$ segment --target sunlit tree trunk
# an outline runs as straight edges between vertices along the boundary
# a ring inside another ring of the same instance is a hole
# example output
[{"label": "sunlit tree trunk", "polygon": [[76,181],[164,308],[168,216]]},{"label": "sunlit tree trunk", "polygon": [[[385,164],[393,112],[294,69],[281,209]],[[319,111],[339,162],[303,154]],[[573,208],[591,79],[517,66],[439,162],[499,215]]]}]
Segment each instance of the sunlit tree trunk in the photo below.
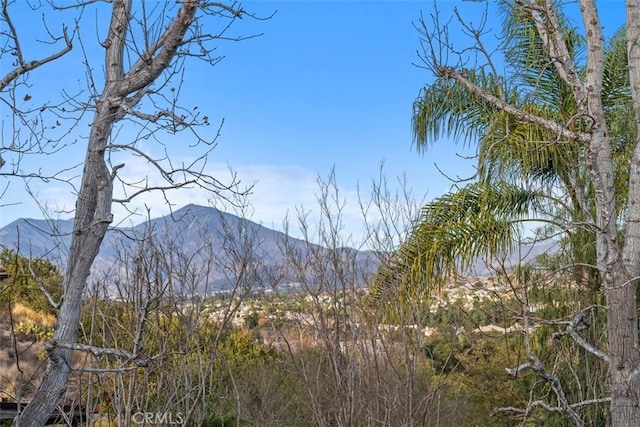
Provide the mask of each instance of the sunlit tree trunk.
[{"label": "sunlit tree trunk", "polygon": [[[611,360],[610,367],[612,424],[618,426],[640,426],[640,353],[638,332],[637,301],[637,279],[640,275],[640,136],[637,132],[634,150],[630,164],[628,203],[627,217],[625,224],[624,244],[622,256],[624,263],[618,263],[609,270],[605,282],[605,291],[607,296],[609,349]],[[627,50],[630,85],[636,122],[636,130],[640,128],[640,3],[636,0],[627,0]],[[603,241],[601,250],[608,251]],[[606,252],[600,258],[607,258]]]},{"label": "sunlit tree trunk", "polygon": [[[603,93],[605,79],[623,68],[610,69],[605,74],[605,65],[615,67],[619,65],[607,62],[603,26],[594,0],[579,0],[583,26],[572,35],[563,15],[562,4],[549,0],[517,0],[508,6],[507,13],[513,14],[513,26],[504,30],[507,60],[520,55],[514,65],[515,72],[500,76],[480,38],[485,29],[473,29],[457,15],[459,22],[469,33],[476,46],[471,48],[490,65],[469,66],[465,56],[456,54],[448,37],[447,24],[442,24],[437,10],[432,18],[433,29],[423,21],[425,46],[423,59],[426,68],[434,73],[440,84],[426,88],[414,120],[414,127],[422,145],[433,142],[427,138],[439,138],[442,127],[449,126],[455,130],[441,133],[469,135],[457,126],[475,125],[482,144],[486,140],[496,152],[518,142],[517,138],[510,140],[509,131],[492,133],[496,112],[507,115],[509,120],[532,131],[522,139],[527,140],[538,135],[550,146],[566,144],[586,154],[578,159],[588,176],[588,182],[575,187],[579,212],[569,212],[570,220],[559,227],[563,230],[585,229],[595,238],[597,271],[607,302],[607,352],[591,352],[609,363],[609,379],[612,425],[617,426],[640,426],[640,362],[637,305],[637,280],[640,275],[640,138],[632,142],[628,186],[616,182],[616,160],[609,128],[614,129],[615,113],[608,114],[615,101],[628,102],[626,76],[618,76],[622,83],[617,94]],[[544,84],[559,79],[572,101],[567,117],[546,115],[545,108],[536,109],[528,100],[507,97],[502,89],[498,90],[492,82],[504,82],[507,87],[520,81],[518,73],[540,80],[542,89],[528,88],[544,96]],[[640,129],[640,5],[638,0],[627,0],[627,62],[636,126]],[[425,251],[421,230],[431,233],[430,221],[438,218],[436,207],[472,191],[473,187],[469,186],[432,204],[424,220],[397,258],[413,261],[415,249]],[[494,254],[497,246],[489,245],[485,236],[498,234],[494,230],[489,234],[475,233],[483,239],[476,245],[457,245],[454,258],[444,251],[442,242],[430,249],[455,269],[459,260],[468,260],[479,254],[468,249],[482,248],[482,253]],[[509,37],[520,37],[530,31],[537,32],[535,43],[525,42],[524,48],[532,51],[515,52],[510,50]],[[513,205],[505,212],[495,208],[490,218],[508,219],[509,224],[521,219],[517,206],[533,206],[529,201],[521,205]],[[576,36],[585,37],[584,56],[576,54]],[[451,97],[444,99],[432,97],[442,87],[451,89]],[[434,273],[433,263],[424,263],[421,272]],[[522,167],[520,179],[527,183],[528,177]],[[563,158],[561,167],[574,168]],[[477,224],[465,217],[457,222]],[[487,199],[482,199],[483,209],[490,207]],[[505,235],[497,236],[498,242],[505,243]],[[580,425],[581,421],[574,417],[573,424]],[[496,188],[491,188],[490,194],[497,194]]]},{"label": "sunlit tree trunk", "polygon": [[113,201],[112,183],[118,166],[109,171],[105,158],[113,125],[124,117],[140,100],[144,94],[144,88],[153,83],[167,68],[176,55],[185,34],[193,22],[195,14],[201,4],[196,0],[187,0],[182,3],[175,18],[164,31],[155,44],[148,45],[149,52],[143,52],[140,59],[126,72],[124,55],[131,18],[132,0],[115,0],[113,4],[109,31],[104,46],[106,51],[104,64],[106,76],[105,87],[97,103],[88,143],[81,184],[76,205],[73,234],[70,248],[66,273],[66,286],[53,339],[48,345],[49,360],[42,384],[29,404],[15,421],[18,426],[42,426],[54,410],[65,389],[71,372],[73,347],[77,340],[83,296],[90,270],[112,218],[111,209]]}]

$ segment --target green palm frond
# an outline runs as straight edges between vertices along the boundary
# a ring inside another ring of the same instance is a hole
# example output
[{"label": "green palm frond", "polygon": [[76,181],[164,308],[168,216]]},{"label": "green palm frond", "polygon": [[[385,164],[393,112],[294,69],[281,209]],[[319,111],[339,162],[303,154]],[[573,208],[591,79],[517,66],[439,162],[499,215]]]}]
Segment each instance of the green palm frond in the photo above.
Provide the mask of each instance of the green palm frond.
[{"label": "green palm frond", "polygon": [[468,269],[476,261],[506,253],[512,249],[520,228],[520,220],[529,214],[540,194],[504,182],[490,184],[474,183],[455,192],[444,195],[423,207],[417,222],[407,239],[390,259],[377,271],[371,291],[376,298],[392,295],[406,301],[438,291],[447,280],[457,275],[458,271]]},{"label": "green palm frond", "polygon": [[614,108],[623,104],[628,104],[631,99],[631,93],[629,81],[628,64],[626,34],[626,28],[621,27],[614,35],[607,44],[605,51],[603,81],[603,86],[602,91],[605,108]]},{"label": "green palm frond", "polygon": [[605,63],[603,79],[603,103],[605,107],[605,113],[611,139],[614,162],[615,183],[619,196],[617,209],[618,213],[623,212],[626,206],[626,199],[628,188],[629,170],[630,166],[629,162],[636,139],[637,132],[631,95],[628,70],[628,62],[626,42],[626,29],[623,27],[617,31],[607,44],[605,52]]},{"label": "green palm frond", "polygon": [[[570,89],[558,75],[553,63],[549,58],[546,48],[528,11],[524,8],[514,7],[505,2],[503,6],[504,17],[503,24],[503,33],[505,37],[505,59],[512,72],[511,82],[521,88],[521,96],[529,102],[533,102],[539,105],[545,105],[558,111],[576,110],[574,101]],[[575,63],[580,62],[580,56],[584,52],[585,42],[583,37],[573,28],[569,24],[565,16],[560,13],[561,9],[557,8],[561,31],[570,53]]]},{"label": "green palm frond", "polygon": [[[463,86],[453,80],[439,79],[433,85],[423,88],[413,105],[412,127],[417,148],[420,152],[444,136],[450,136],[457,140],[465,142],[472,142],[485,132],[487,124],[486,118],[498,112],[497,108],[482,99],[469,93]],[[495,95],[503,93],[505,89],[503,83],[492,76],[481,72],[475,73],[470,70],[466,73],[470,81]]]},{"label": "green palm frond", "polygon": [[[491,126],[479,141],[479,150],[478,166],[481,179],[491,179],[531,180],[545,184],[552,184],[563,180],[564,169],[576,165],[579,148],[577,144],[569,141],[558,141],[552,132],[530,123],[515,120],[503,111],[491,118]],[[542,117],[554,114],[552,110],[543,106],[528,105],[522,108]]]}]

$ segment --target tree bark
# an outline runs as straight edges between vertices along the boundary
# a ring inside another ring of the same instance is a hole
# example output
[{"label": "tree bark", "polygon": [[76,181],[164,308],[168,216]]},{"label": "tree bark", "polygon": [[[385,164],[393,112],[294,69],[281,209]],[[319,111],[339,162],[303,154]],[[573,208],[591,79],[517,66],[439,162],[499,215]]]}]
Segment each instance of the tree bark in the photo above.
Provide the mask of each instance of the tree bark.
[{"label": "tree bark", "polygon": [[[587,104],[584,113],[591,128],[591,140],[588,147],[587,164],[594,188],[596,203],[596,239],[597,263],[602,279],[607,305],[607,329],[612,426],[640,426],[640,403],[638,399],[640,358],[638,351],[638,330],[636,277],[639,271],[639,253],[634,249],[640,236],[638,226],[628,217],[627,232],[622,246],[619,241],[616,205],[617,195],[614,180],[614,161],[602,103],[603,63],[604,39],[601,25],[594,0],[581,0],[581,8],[587,40],[587,66],[585,78],[585,88],[587,92]],[[636,216],[633,206],[637,206],[640,188],[631,178],[629,185],[629,212]],[[637,17],[628,14],[628,27],[637,29],[640,23]],[[633,159],[631,176],[638,175],[637,160]],[[636,116],[638,116],[640,99],[635,98]],[[637,68],[637,64],[629,57],[629,68]],[[636,141],[635,158],[639,149]],[[631,0],[627,6],[631,10]]]},{"label": "tree bark", "polygon": [[77,201],[66,275],[65,290],[52,342],[48,344],[49,359],[42,383],[34,397],[21,416],[17,418],[16,424],[20,426],[34,426],[43,425],[54,409],[66,386],[72,366],[72,349],[58,347],[58,343],[71,344],[76,342],[81,313],[82,299],[91,267],[111,221],[112,180],[104,159],[105,146],[109,138],[115,117],[106,102],[99,100],[90,136],[83,171],[83,176]]},{"label": "tree bark", "polygon": [[106,81],[102,96],[98,101],[88,143],[81,184],[76,204],[73,232],[65,278],[65,289],[52,342],[48,343],[49,359],[42,383],[26,408],[15,420],[15,425],[22,427],[41,427],[53,412],[66,387],[71,372],[73,352],[70,348],[77,340],[83,297],[91,267],[112,219],[111,208],[113,200],[112,184],[114,171],[110,172],[105,161],[106,148],[110,138],[113,125],[125,116],[124,103],[130,109],[141,97],[125,98],[131,94],[153,83],[169,65],[175,56],[186,32],[193,22],[195,13],[200,5],[198,0],[185,0],[181,6],[176,18],[158,39],[125,74],[124,67],[124,53],[127,33],[130,22],[131,0],[114,0],[111,21],[107,40],[104,45],[106,49],[105,59]]},{"label": "tree bark", "polygon": [[[629,188],[627,204],[627,216],[625,224],[624,244],[622,253],[623,267],[619,268],[625,274],[618,274],[618,279],[615,287],[605,288],[608,310],[608,331],[611,360],[610,368],[612,424],[616,426],[640,426],[640,353],[638,332],[637,301],[637,289],[640,272],[640,131],[636,137],[635,145],[630,164]],[[640,4],[637,0],[627,0],[627,50],[630,85],[636,124],[636,129],[640,130]]]}]

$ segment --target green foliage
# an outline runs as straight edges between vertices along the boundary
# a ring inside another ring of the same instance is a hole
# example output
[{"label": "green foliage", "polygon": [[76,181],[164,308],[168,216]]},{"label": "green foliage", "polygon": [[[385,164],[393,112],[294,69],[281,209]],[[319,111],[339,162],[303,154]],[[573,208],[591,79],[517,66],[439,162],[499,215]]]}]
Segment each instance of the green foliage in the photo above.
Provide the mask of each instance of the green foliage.
[{"label": "green foliage", "polygon": [[[429,382],[444,384],[439,397],[444,405],[462,404],[474,416],[464,425],[513,425],[514,421],[511,417],[490,415],[496,407],[526,407],[532,396],[545,396],[554,405],[554,391],[532,371],[524,370],[514,378],[506,374],[506,368],[511,369],[527,361],[524,335],[519,331],[482,333],[477,330],[480,325],[514,326],[519,319],[512,317],[517,312],[520,302],[515,296],[497,292],[492,296],[475,302],[472,308],[465,308],[459,300],[444,305],[428,316],[428,325],[437,328],[437,332],[427,338],[422,350],[429,360],[433,375]],[[530,334],[530,349],[562,383],[569,402],[575,402],[607,396],[607,366],[605,362],[586,353],[569,338],[553,335],[564,330],[565,324],[540,324]],[[606,313],[596,307],[603,304],[601,292],[588,292],[571,282],[569,274],[559,276],[553,281],[545,280],[531,268],[520,272],[520,277],[528,283],[527,298],[536,319],[569,319],[578,311],[587,307],[594,307],[586,312],[591,326],[580,333],[586,340],[601,348],[606,348],[604,329]],[[529,414],[527,421],[533,425],[568,426],[568,422],[564,416],[539,409]],[[591,405],[581,410],[581,415],[586,425],[607,425],[608,405]],[[515,279],[503,276],[504,281]]]},{"label": "green foliage", "polygon": [[55,311],[40,288],[39,284],[50,294],[55,301],[59,301],[63,291],[63,276],[59,272],[56,266],[47,259],[29,259],[4,247],[0,253],[0,264],[4,266],[12,276],[0,284],[0,303],[20,303],[34,310],[55,315]]},{"label": "green foliage", "polygon": [[53,327],[49,326],[44,326],[40,325],[30,319],[25,321],[19,321],[15,326],[15,332],[26,335],[36,340],[43,341],[51,339],[53,336]]},{"label": "green foliage", "polygon": [[[146,368],[115,375],[113,381],[101,382],[95,390],[106,395],[100,401],[115,402],[127,397],[136,405],[135,410],[144,411],[147,407],[162,408],[171,408],[173,412],[197,412],[189,405],[193,405],[204,419],[203,425],[237,425],[235,421],[240,420],[240,425],[251,425],[244,422],[260,411],[254,408],[281,404],[275,396],[282,392],[281,399],[286,400],[285,393],[289,393],[287,374],[278,368],[280,357],[273,348],[262,343],[258,333],[247,330],[230,329],[222,331],[217,323],[211,320],[202,312],[185,307],[176,306],[167,299],[148,313],[141,345],[146,356],[153,357]],[[141,312],[128,302],[99,300],[92,302],[91,310],[86,310],[82,329],[90,333],[81,341],[98,346],[130,350],[134,347],[135,327],[140,319]],[[100,366],[118,368],[123,360],[103,355],[95,360]],[[128,397],[117,385],[120,381],[137,385],[130,389]],[[237,413],[237,400],[239,394],[242,401],[242,411]],[[114,403],[108,403],[105,412],[115,412]],[[272,401],[264,396],[274,396]]]},{"label": "green foliage", "polygon": [[[238,426],[238,422],[236,418],[233,414],[229,414],[221,416],[216,414],[210,414],[206,416],[201,425],[203,427],[234,427]],[[241,426],[247,424],[240,423]]]},{"label": "green foliage", "polygon": [[244,317],[244,326],[249,329],[253,329],[257,327],[259,323],[259,317],[258,313],[254,312]]},{"label": "green foliage", "polygon": [[512,249],[519,231],[519,220],[526,216],[540,195],[535,192],[515,186],[503,181],[490,186],[479,183],[471,184],[454,193],[447,194],[426,205],[421,211],[419,219],[407,239],[390,259],[382,265],[373,281],[372,292],[373,296],[400,301],[414,300],[437,291],[451,278],[455,278],[458,271],[470,268],[477,259],[491,258],[507,252]]},{"label": "green foliage", "polygon": [[265,361],[271,361],[278,356],[273,348],[260,344],[251,333],[241,330],[235,330],[225,335],[218,345],[217,349],[219,357],[224,358],[226,363],[232,366],[252,367]]},{"label": "green foliage", "polygon": [[[469,93],[466,89],[452,80],[444,79],[438,79],[431,85],[423,88],[413,105],[412,126],[416,143],[418,150],[423,150],[444,136],[451,136],[455,139],[470,144],[483,134],[486,127],[486,117],[498,113],[497,108],[479,97]],[[476,73],[474,70],[465,70],[471,80],[493,94],[498,95],[504,91],[504,81],[482,71]]]}]

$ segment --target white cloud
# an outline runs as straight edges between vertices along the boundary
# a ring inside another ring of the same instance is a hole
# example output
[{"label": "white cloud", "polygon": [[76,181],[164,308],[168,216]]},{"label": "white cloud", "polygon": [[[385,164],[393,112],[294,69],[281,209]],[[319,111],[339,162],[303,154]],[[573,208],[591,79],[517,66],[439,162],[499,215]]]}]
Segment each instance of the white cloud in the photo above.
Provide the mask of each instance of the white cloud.
[{"label": "white cloud", "polygon": [[[176,209],[189,204],[212,205],[224,211],[244,216],[267,227],[279,230],[283,229],[285,220],[288,219],[290,233],[297,237],[301,236],[298,217],[303,212],[308,215],[307,220],[312,227],[317,226],[322,210],[318,200],[321,196],[321,187],[318,180],[326,181],[327,179],[310,170],[298,167],[283,167],[268,165],[241,165],[233,167],[233,171],[242,188],[251,187],[250,193],[237,202],[246,206],[242,209],[200,188],[180,189],[167,194],[172,206],[168,205],[161,193],[151,193],[140,197],[128,205],[130,209],[137,209],[142,215],[135,218],[127,218],[127,212],[120,206],[114,206],[114,213],[117,222],[126,219],[135,223],[145,220],[147,206],[150,210],[152,218],[168,214],[171,208]],[[347,234],[362,232],[363,218],[358,201],[358,194],[354,184],[352,188],[341,187],[337,183],[338,191],[337,201],[333,200],[333,193],[329,196],[332,214],[336,216],[339,205],[342,224],[340,228]],[[232,172],[226,164],[212,165],[208,172],[225,183],[232,181]]]},{"label": "white cloud", "polygon": [[[318,200],[321,190],[318,180],[326,181],[328,177],[300,167],[281,167],[269,165],[238,165],[232,169],[243,187],[252,186],[251,192],[244,201],[249,206],[242,213],[248,218],[269,228],[282,229],[284,220],[288,217],[292,234],[300,236],[297,217],[299,211],[308,214],[308,221],[312,228],[316,226],[322,213]],[[57,183],[32,183],[36,200],[14,185],[9,197],[4,197],[0,204],[19,203],[15,205],[3,206],[0,211],[0,227],[18,218],[43,218],[39,205],[45,209],[51,218],[70,218],[75,205],[76,198],[70,186]],[[223,210],[238,214],[230,204],[222,202],[209,192],[196,187],[173,190],[167,193],[168,204],[161,192],[143,194],[127,204],[128,210],[138,212],[134,217],[121,204],[113,204],[114,225],[127,225],[139,223],[146,219],[148,207],[151,217],[159,217],[188,204],[213,205]],[[337,214],[339,204],[343,231],[347,233],[361,233],[363,221],[358,201],[357,191],[354,182],[350,187],[337,184],[338,190],[337,203],[333,199],[335,188],[331,188],[329,198],[332,214]],[[119,172],[123,178],[133,179],[148,176],[150,186],[160,184],[161,180],[144,159],[131,157]],[[207,172],[226,184],[232,181],[232,172],[227,164],[209,165]],[[116,197],[122,197],[124,193],[116,186]]]}]

